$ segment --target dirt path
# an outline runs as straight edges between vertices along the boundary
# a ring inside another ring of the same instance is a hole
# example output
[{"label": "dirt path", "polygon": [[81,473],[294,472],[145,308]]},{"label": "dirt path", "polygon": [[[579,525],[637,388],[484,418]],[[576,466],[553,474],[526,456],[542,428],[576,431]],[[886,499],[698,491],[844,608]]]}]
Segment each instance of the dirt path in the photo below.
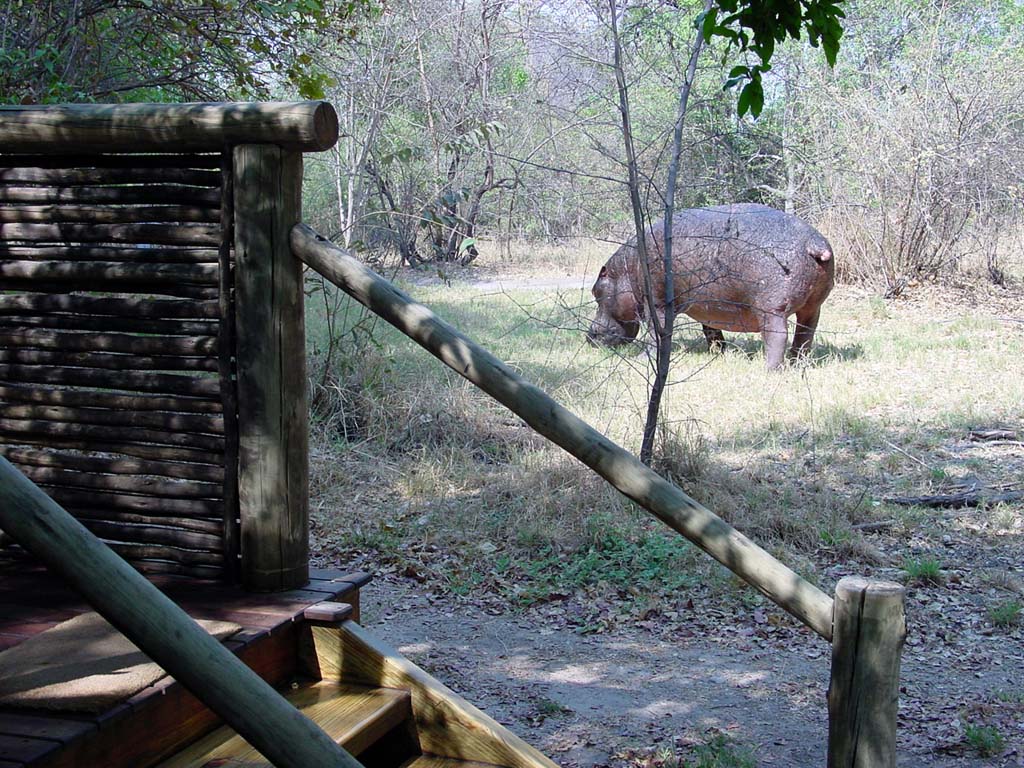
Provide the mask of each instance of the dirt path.
[{"label": "dirt path", "polygon": [[414,285],[441,285],[447,283],[457,283],[461,285],[471,286],[473,290],[482,294],[529,290],[546,290],[563,292],[582,291],[588,294],[597,275],[543,274],[505,274],[497,270],[480,271],[476,270],[460,269],[451,272],[443,277],[437,273],[409,270],[402,270],[401,279]]},{"label": "dirt path", "polygon": [[[774,638],[760,638],[752,627],[732,626],[719,633],[667,636],[640,629],[619,629],[608,634],[582,635],[552,619],[557,612],[508,613],[461,598],[434,595],[407,579],[385,574],[367,589],[363,622],[385,640],[567,768],[590,766],[659,766],[667,754],[688,755],[688,749],[719,731],[752,749],[757,765],[815,768],[825,765],[825,698],[829,668],[828,647],[804,630],[790,630]],[[1002,680],[1019,692],[1024,682],[1024,659],[1018,646],[998,638],[967,650],[919,653],[915,648],[931,644],[917,629],[904,656],[900,766],[1024,766],[1024,717],[1002,730],[1008,741],[1001,757],[985,759],[967,753],[958,716],[970,702]],[[952,680],[948,673],[955,667],[965,673]]]}]

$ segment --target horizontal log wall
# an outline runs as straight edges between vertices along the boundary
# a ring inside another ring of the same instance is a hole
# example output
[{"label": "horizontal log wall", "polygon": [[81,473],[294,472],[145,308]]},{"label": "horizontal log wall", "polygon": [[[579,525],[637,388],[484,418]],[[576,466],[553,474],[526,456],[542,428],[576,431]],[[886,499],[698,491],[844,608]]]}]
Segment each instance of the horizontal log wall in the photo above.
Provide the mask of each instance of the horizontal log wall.
[{"label": "horizontal log wall", "polygon": [[218,253],[216,249],[204,248],[138,248],[127,246],[86,245],[80,246],[45,245],[14,245],[0,241],[0,259],[21,260],[55,260],[66,259],[78,262],[87,261],[136,261],[144,259],[165,264],[174,263],[218,263]]},{"label": "horizontal log wall", "polygon": [[[171,146],[178,152],[215,151],[229,144],[271,144],[299,151],[322,151],[334,145],[338,137],[338,118],[333,106],[323,101],[297,102],[157,104],[97,104],[0,106],[0,144],[12,152],[32,152],[50,157],[87,151],[91,153],[127,152],[164,152]],[[36,162],[34,168],[63,167]],[[139,168],[149,167],[140,162]]]},{"label": "horizontal log wall", "polygon": [[51,405],[99,407],[127,411],[169,411],[176,414],[185,413],[215,414],[221,412],[223,405],[219,402],[197,398],[172,397],[144,394],[126,394],[114,392],[86,391],[67,389],[56,390],[17,384],[8,385],[0,383],[0,400],[27,403],[38,403]]},{"label": "horizontal log wall", "polygon": [[[230,207],[224,205],[226,153],[118,155],[0,155],[0,292],[0,364],[0,453],[141,571],[222,578],[231,574],[237,545],[233,455],[227,448],[234,425],[232,338],[227,322],[233,312]],[[0,549],[0,557],[25,557],[19,548]]]}]

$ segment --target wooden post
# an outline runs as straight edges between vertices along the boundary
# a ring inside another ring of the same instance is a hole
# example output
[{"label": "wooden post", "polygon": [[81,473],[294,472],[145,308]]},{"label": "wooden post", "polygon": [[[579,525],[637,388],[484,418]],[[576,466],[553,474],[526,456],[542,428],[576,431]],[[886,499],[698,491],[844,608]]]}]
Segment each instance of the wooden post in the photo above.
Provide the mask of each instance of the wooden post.
[{"label": "wooden post", "polygon": [[76,589],[102,616],[231,726],[278,768],[361,768],[359,763],[224,646],[208,634],[180,608],[0,456],[0,527]]},{"label": "wooden post", "polygon": [[834,611],[832,670],[828,695],[829,717],[828,768],[896,768],[896,735],[900,656],[906,634],[905,613],[905,589],[899,584],[855,577],[841,579],[835,591]]},{"label": "wooden post", "polygon": [[239,452],[238,457],[238,494],[241,524],[241,582],[247,588],[261,591],[284,590],[301,586],[308,582],[308,430],[302,278],[302,265],[291,253],[288,234],[301,215],[302,156],[299,152],[265,144],[238,145],[234,150],[236,339]]}]

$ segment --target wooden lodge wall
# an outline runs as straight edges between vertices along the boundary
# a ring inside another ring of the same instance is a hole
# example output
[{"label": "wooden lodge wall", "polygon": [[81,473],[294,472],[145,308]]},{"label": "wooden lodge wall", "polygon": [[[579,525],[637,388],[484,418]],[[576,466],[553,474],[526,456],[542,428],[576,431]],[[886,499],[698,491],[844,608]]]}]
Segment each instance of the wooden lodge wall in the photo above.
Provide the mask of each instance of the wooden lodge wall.
[{"label": "wooden lodge wall", "polygon": [[[204,154],[110,154],[78,156],[0,155],[0,453],[142,572],[232,578],[238,547],[237,494],[232,265],[231,152]],[[8,541],[0,549],[0,559],[25,555]]]}]

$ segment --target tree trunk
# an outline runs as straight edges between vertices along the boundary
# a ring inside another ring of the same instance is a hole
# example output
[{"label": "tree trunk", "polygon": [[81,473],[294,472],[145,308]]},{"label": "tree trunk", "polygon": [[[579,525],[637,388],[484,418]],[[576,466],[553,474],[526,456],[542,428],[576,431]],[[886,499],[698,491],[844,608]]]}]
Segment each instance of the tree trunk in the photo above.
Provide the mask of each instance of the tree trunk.
[{"label": "tree trunk", "polygon": [[[633,216],[638,260],[642,268],[646,306],[651,309],[654,304],[645,233],[646,229],[646,217],[640,194],[640,183],[632,130],[629,97],[622,57],[622,48],[619,33],[616,0],[609,0],[610,18],[614,56],[613,63],[617,88],[628,177],[627,183]],[[656,314],[648,312],[648,320],[656,330],[660,327]]]},{"label": "tree trunk", "polygon": [[[651,462],[660,406],[669,373],[675,315],[674,274],[672,259],[672,224],[675,202],[675,190],[682,147],[682,133],[688,101],[700,53],[703,47],[703,34],[698,30],[680,93],[679,107],[674,129],[673,148],[669,169],[664,214],[664,247],[661,256],[664,275],[664,291],[665,303],[663,319],[657,311],[646,244],[644,220],[645,216],[639,192],[639,179],[632,135],[629,101],[616,13],[616,0],[609,0],[614,50],[614,64],[629,177],[629,189],[636,231],[638,259],[643,268],[645,308],[648,322],[657,343],[654,376],[650,393],[639,459],[648,466]],[[710,0],[705,0],[705,13],[710,7]]]}]

